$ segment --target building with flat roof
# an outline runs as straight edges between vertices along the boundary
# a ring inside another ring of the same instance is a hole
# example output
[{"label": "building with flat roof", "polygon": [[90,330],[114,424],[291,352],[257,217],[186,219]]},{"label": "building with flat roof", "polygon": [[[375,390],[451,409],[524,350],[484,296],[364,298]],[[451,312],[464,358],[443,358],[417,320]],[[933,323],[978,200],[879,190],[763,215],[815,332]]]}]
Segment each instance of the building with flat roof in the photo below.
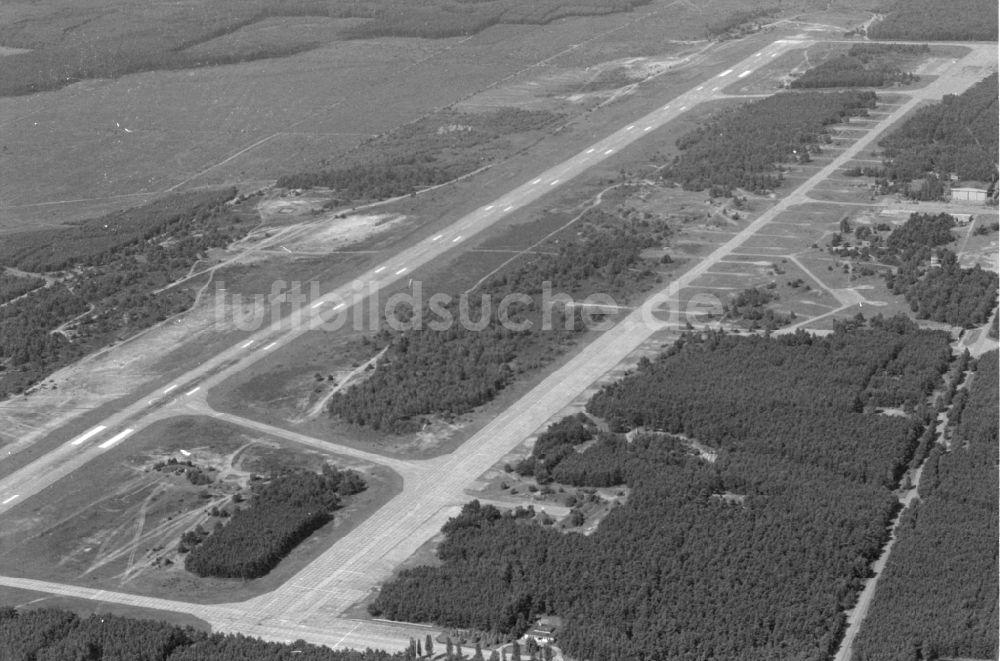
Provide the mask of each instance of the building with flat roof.
[{"label": "building with flat roof", "polygon": [[951,191],[951,200],[954,202],[968,202],[982,204],[986,203],[988,191],[986,186],[977,184],[972,182],[960,182],[965,185],[952,186]]}]

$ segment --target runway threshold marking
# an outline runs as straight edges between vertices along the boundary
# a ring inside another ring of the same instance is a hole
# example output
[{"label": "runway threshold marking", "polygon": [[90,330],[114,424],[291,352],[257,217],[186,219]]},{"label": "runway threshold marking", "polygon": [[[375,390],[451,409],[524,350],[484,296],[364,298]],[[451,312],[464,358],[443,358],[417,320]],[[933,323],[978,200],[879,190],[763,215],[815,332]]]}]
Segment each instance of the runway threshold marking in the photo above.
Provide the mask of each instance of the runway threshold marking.
[{"label": "runway threshold marking", "polygon": [[108,449],[133,433],[134,433],[134,429],[128,428],[117,434],[99,445],[98,447],[102,449]]},{"label": "runway threshold marking", "polygon": [[71,445],[79,445],[106,429],[106,426],[100,425],[96,427],[83,434],[71,442]]}]

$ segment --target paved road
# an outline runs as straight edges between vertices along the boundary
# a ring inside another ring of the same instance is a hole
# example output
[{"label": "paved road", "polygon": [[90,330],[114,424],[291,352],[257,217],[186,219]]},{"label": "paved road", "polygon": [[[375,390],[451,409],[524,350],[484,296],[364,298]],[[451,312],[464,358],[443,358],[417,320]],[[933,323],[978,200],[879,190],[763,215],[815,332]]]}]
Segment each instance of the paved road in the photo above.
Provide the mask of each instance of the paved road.
[{"label": "paved road", "polygon": [[[879,122],[873,129],[790,194],[587,347],[448,456],[394,466],[404,475],[403,491],[275,591],[242,603],[207,606],[0,576],[0,584],[54,593],[189,613],[205,619],[218,629],[282,640],[304,639],[335,646],[399,648],[405,645],[410,637],[426,630],[414,626],[346,619],[341,613],[387,578],[398,564],[433,535],[467,498],[463,492],[467,485],[546,422],[659,329],[678,323],[673,310],[681,292],[790,207],[808,200],[807,193],[877,139],[878,135],[924,100],[962,91],[979,78],[963,75],[964,66],[994,65],[997,46],[978,48],[953,66],[954,76],[942,76],[925,89],[912,92],[909,100]],[[464,241],[502,215],[531,202],[670,119],[718,93],[725,82],[734,80],[797,42],[780,41],[716,77],[455,223],[449,230],[416,245],[362,276],[383,287],[443,253],[451,244]],[[145,400],[112,416],[87,438],[74,440],[0,483],[0,513],[20,499],[48,484],[47,470],[63,475],[104,449],[101,444],[127,442],[129,433],[155,417],[150,412],[156,407]],[[262,353],[293,340],[305,331],[272,327],[254,336],[252,343],[233,347],[176,382],[169,393],[159,393],[155,398],[190,398],[258,360]],[[322,297],[316,310],[341,304],[348,292],[339,290]],[[391,460],[364,452],[366,459],[388,464]],[[295,434],[297,442],[329,444]],[[237,424],[262,425],[230,416]]]}]

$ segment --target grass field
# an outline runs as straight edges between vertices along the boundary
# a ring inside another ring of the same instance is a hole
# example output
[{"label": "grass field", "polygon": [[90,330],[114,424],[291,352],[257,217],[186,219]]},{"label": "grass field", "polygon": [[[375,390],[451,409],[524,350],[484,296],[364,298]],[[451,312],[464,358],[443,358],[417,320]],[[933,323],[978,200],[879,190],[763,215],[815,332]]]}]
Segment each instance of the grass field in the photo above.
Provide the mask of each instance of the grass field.
[{"label": "grass field", "polygon": [[[246,43],[320,41],[316,49],[285,57],[185,70],[136,73],[114,80],[86,80],[52,92],[0,99],[0,123],[4,136],[0,160],[6,174],[0,182],[0,231],[61,223],[138,203],[170,189],[226,182],[245,187],[257,186],[325,159],[333,161],[361,141],[498,86],[521,85],[562,75],[578,76],[585,68],[629,57],[674,56],[712,17],[744,3],[734,0],[717,3],[707,15],[683,4],[658,0],[631,12],[560,20],[546,26],[498,25],[471,36],[429,40],[409,37],[328,41],[343,19],[305,20],[298,16],[275,16],[188,47],[224,51]],[[718,47],[723,57],[736,41]],[[27,18],[13,11],[6,20]],[[97,30],[101,21],[90,22],[87,30]],[[671,74],[682,80],[690,71]]]},{"label": "grass field", "polygon": [[[299,448],[207,418],[182,416],[155,424],[78,471],[72,480],[62,480],[6,514],[0,542],[0,569],[1,573],[205,602],[236,601],[274,589],[400,489],[399,477],[383,468]],[[363,472],[369,489],[347,500],[331,521],[298,547],[268,576],[252,581],[197,578],[183,569],[183,556],[175,548],[181,534],[201,524],[209,531],[219,518],[208,513],[214,507],[227,507],[236,493],[245,493],[250,475],[268,475],[271,471],[296,468],[317,469],[326,461]],[[197,485],[170,467],[156,469],[155,464],[171,459],[191,461],[213,480],[209,484]]]},{"label": "grass field", "polygon": [[82,617],[105,614],[166,622],[179,626],[187,626],[204,631],[211,631],[211,626],[205,621],[185,613],[172,612],[69,597],[60,596],[3,586],[0,590],[0,603],[21,609],[52,608],[70,611]]}]

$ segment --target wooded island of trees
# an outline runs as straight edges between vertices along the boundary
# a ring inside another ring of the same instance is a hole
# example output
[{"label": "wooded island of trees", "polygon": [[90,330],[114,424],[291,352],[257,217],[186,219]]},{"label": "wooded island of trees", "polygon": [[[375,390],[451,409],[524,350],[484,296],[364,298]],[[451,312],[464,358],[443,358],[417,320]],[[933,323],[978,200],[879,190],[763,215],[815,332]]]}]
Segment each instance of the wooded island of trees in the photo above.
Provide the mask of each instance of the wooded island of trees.
[{"label": "wooded island of trees", "polygon": [[731,109],[719,112],[693,131],[677,140],[677,147],[681,152],[670,166],[664,170],[664,177],[693,190],[710,189],[713,196],[729,196],[736,187],[759,193],[776,189],[782,184],[782,164],[794,162],[805,163],[811,160],[810,153],[820,152],[822,145],[833,141],[826,128],[853,116],[863,116],[877,104],[876,94],[869,91],[810,92],[781,93]]},{"label": "wooded island of trees", "polygon": [[227,523],[211,533],[188,532],[183,536],[182,545],[191,549],[185,559],[185,568],[198,575],[225,578],[253,579],[265,575],[298,544],[331,520],[342,499],[364,490],[366,486],[360,475],[352,470],[342,471],[327,463],[320,474],[305,470],[292,471],[252,485],[249,507],[236,509]]},{"label": "wooded island of trees", "polygon": [[912,83],[918,80],[917,76],[901,68],[902,63],[930,52],[929,46],[923,45],[892,44],[854,44],[847,53],[828,60],[808,70],[789,84],[790,88],[799,89],[841,87],[882,87],[887,85]]},{"label": "wooded island of trees", "polygon": [[[644,220],[625,220],[595,209],[585,215],[581,238],[549,243],[558,254],[534,256],[493,276],[470,296],[466,323],[462,322],[458,293],[447,306],[407,312],[421,315],[420,327],[395,333],[384,331],[375,339],[390,345],[372,374],[361,382],[335,394],[330,400],[329,411],[347,422],[393,433],[409,433],[420,429],[424,416],[436,415],[448,418],[467,412],[492,399],[518,376],[552,361],[575,336],[587,328],[580,308],[557,305],[551,309],[551,329],[543,328],[542,285],[548,281],[553,291],[582,299],[594,290],[614,295],[621,301],[643,284],[653,282],[655,260],[641,258],[642,249],[663,243],[669,236],[669,228]],[[498,303],[512,291],[530,297],[501,311]],[[481,306],[482,296],[492,303]]]}]

